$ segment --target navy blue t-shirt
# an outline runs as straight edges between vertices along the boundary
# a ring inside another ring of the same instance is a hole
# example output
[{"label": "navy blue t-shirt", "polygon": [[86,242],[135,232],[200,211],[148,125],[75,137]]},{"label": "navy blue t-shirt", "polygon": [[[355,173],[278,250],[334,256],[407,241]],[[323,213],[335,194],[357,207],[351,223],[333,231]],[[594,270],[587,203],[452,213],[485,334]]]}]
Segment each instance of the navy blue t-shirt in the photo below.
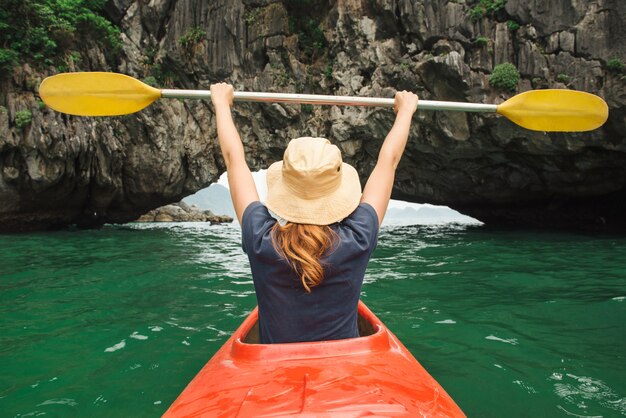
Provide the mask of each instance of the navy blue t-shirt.
[{"label": "navy blue t-shirt", "polygon": [[312,293],[307,293],[298,277],[285,259],[278,254],[272,244],[271,231],[276,221],[263,204],[257,201],[252,203],[246,208],[242,217],[242,247],[249,257],[259,310],[260,343],[278,343],[331,340],[358,337],[357,320],[357,306],[367,264],[376,245],[379,227],[377,214],[372,206],[362,202],[354,212],[341,222],[330,225],[339,237],[334,249],[322,257],[321,262],[324,269],[324,278],[321,284],[310,289]]}]

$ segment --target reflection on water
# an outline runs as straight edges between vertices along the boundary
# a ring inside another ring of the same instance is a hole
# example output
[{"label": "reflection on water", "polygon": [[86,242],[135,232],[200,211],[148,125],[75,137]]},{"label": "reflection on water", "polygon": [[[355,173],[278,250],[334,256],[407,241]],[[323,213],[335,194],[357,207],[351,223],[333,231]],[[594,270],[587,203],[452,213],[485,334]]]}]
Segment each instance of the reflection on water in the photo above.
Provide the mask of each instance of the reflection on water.
[{"label": "reflection on water", "polygon": [[[159,416],[256,304],[246,256],[241,250],[239,228],[232,225],[189,224],[139,224],[108,226],[98,231],[80,231],[0,236],[0,362],[0,410],[3,416]],[[555,416],[612,417],[626,415],[626,324],[626,238],[486,231],[478,226],[385,226],[366,275],[363,298],[471,417],[532,417]]]}]

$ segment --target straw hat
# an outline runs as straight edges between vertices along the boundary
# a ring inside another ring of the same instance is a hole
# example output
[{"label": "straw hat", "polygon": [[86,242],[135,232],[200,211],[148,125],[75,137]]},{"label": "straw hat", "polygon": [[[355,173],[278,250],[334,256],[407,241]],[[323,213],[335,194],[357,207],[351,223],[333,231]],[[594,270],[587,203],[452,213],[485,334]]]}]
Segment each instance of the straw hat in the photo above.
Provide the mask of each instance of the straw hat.
[{"label": "straw hat", "polygon": [[291,140],[284,154],[284,159],[271,165],[267,172],[268,197],[265,204],[272,212],[290,222],[303,224],[328,225],[342,220],[355,210],[361,200],[361,187],[358,174],[352,166],[342,162],[340,149],[323,138],[302,137]]}]

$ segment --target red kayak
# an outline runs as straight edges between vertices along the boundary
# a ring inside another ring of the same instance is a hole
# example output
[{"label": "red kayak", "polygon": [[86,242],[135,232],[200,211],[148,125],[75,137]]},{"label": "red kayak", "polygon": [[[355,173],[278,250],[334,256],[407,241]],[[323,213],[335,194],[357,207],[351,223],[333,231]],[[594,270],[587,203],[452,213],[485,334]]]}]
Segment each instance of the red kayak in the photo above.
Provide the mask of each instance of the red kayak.
[{"label": "red kayak", "polygon": [[202,369],[165,413],[164,417],[333,417],[341,418],[364,417],[466,417],[451,398],[375,315],[363,303],[358,302],[360,338],[307,343],[273,344],[258,344],[257,309],[253,311],[231,337]]}]

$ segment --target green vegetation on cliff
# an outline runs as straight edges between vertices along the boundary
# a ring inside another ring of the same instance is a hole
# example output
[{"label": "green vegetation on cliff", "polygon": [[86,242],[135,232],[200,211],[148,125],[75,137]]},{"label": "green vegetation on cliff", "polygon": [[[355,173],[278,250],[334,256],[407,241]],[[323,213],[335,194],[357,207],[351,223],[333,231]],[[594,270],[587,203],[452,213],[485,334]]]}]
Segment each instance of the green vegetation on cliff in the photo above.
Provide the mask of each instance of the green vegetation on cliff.
[{"label": "green vegetation on cliff", "polygon": [[563,73],[560,73],[556,75],[555,79],[558,83],[559,82],[566,84],[569,83],[570,79],[568,75]]},{"label": "green vegetation on cliff", "polygon": [[289,15],[289,33],[297,34],[299,50],[303,53],[303,58],[307,61],[312,62],[324,55],[327,52],[328,44],[321,25],[322,14],[319,12],[324,10],[323,2],[316,0],[293,0],[285,3],[285,6]]},{"label": "green vegetation on cliff", "polygon": [[489,79],[489,84],[494,87],[509,91],[515,91],[515,90],[520,79],[520,75],[518,70],[513,64],[509,63],[504,63],[495,66],[493,71]]},{"label": "green vegetation on cliff", "polygon": [[520,24],[513,20],[508,20],[506,23],[509,30],[514,31],[515,31],[520,28]]},{"label": "green vegetation on cliff", "polygon": [[32,112],[29,110],[20,110],[16,112],[15,117],[15,125],[18,130],[21,130],[32,122]]},{"label": "green vegetation on cliff", "polygon": [[100,14],[107,0],[2,0],[0,11],[0,69],[4,72],[21,62],[31,62],[39,66],[55,65],[61,67],[67,66],[69,61],[74,62],[77,55],[76,51],[87,39],[95,41],[105,47],[110,57],[114,57],[121,47],[120,30]]},{"label": "green vegetation on cliff", "polygon": [[194,27],[189,29],[179,40],[179,43],[184,49],[189,50],[193,49],[193,47],[206,38],[206,31],[199,27]]},{"label": "green vegetation on cliff", "polygon": [[608,69],[612,71],[619,72],[623,71],[625,68],[624,64],[617,58],[613,58],[608,61],[606,66],[607,68]]},{"label": "green vegetation on cliff", "polygon": [[492,15],[505,7],[506,0],[478,0],[476,5],[469,10],[469,14],[471,19],[475,21],[479,20],[488,15]]},{"label": "green vegetation on cliff", "polygon": [[298,16],[291,16],[289,22],[289,28],[291,33],[297,33],[298,37],[298,45],[305,55],[311,59],[315,59],[327,46],[327,42],[319,22],[314,19],[309,19]]},{"label": "green vegetation on cliff", "polygon": [[474,40],[474,44],[480,47],[487,45],[488,45],[490,39],[485,36],[479,36]]}]

